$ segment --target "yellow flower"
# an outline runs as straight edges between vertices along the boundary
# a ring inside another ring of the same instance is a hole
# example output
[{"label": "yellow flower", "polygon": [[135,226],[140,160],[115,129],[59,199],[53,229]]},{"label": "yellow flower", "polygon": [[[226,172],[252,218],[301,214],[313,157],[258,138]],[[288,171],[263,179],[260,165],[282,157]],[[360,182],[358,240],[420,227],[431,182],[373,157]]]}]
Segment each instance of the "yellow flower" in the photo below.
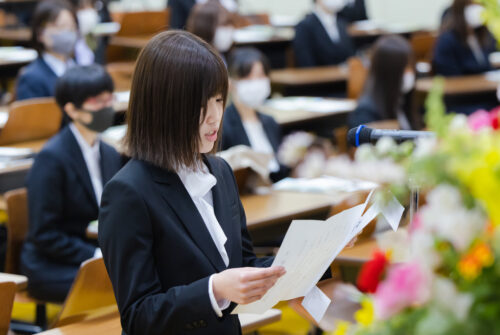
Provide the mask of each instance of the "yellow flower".
[{"label": "yellow flower", "polygon": [[339,321],[337,324],[337,326],[333,334],[334,335],[346,335],[349,329],[350,325],[350,323],[345,321]]},{"label": "yellow flower", "polygon": [[471,253],[470,253],[472,257],[474,257],[483,267],[487,267],[492,265],[494,261],[494,258],[493,253],[491,249],[488,245],[484,243],[480,243],[472,249]]},{"label": "yellow flower", "polygon": [[466,255],[459,261],[458,268],[459,272],[462,276],[464,278],[471,281],[477,278],[481,272],[481,266],[476,258],[471,255]]},{"label": "yellow flower", "polygon": [[366,298],[361,301],[361,306],[362,308],[355,313],[354,317],[356,321],[360,324],[364,326],[368,326],[372,324],[374,320],[374,309],[373,302],[369,299]]}]

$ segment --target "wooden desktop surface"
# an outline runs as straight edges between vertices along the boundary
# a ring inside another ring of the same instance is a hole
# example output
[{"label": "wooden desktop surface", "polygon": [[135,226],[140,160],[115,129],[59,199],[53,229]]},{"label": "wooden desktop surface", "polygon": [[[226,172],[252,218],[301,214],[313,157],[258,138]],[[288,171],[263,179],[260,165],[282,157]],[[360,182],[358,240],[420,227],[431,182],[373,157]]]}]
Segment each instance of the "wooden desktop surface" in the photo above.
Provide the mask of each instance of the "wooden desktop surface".
[{"label": "wooden desktop surface", "polygon": [[[117,335],[121,335],[122,330],[120,320],[120,316],[117,309],[114,305],[113,307],[100,310],[97,310],[95,315],[90,315],[87,319],[58,328],[55,328],[38,334],[47,335],[81,335],[96,334]],[[239,315],[243,334],[246,334],[254,331],[259,328],[281,320],[281,311],[272,308],[271,310],[262,315]],[[104,313],[101,311],[108,311]]]},{"label": "wooden desktop surface", "polygon": [[355,265],[359,266],[371,259],[373,254],[378,248],[377,242],[373,237],[368,239],[362,240],[357,241],[353,247],[344,249],[335,259],[334,264],[341,265]]},{"label": "wooden desktop surface", "polygon": [[[453,77],[449,77],[445,78],[444,91],[444,95],[451,95],[472,94],[481,93],[496,92],[499,82],[497,81],[488,79],[487,75],[483,74],[473,75]],[[416,81],[416,92],[429,93],[433,86],[434,78],[430,77],[431,78],[421,78]]]},{"label": "wooden desktop surface", "polygon": [[343,82],[347,81],[349,74],[348,68],[344,66],[328,66],[324,67],[298,68],[290,68],[271,71],[270,76],[271,82],[276,85],[293,86],[323,84]]},{"label": "wooden desktop surface", "polygon": [[31,39],[31,29],[28,27],[22,27],[20,28],[0,28],[0,40],[5,40],[17,42],[29,42]]},{"label": "wooden desktop surface", "polygon": [[9,274],[0,272],[0,282],[13,282],[17,285],[17,290],[20,291],[25,290],[27,287],[28,280],[26,276],[21,275]]}]

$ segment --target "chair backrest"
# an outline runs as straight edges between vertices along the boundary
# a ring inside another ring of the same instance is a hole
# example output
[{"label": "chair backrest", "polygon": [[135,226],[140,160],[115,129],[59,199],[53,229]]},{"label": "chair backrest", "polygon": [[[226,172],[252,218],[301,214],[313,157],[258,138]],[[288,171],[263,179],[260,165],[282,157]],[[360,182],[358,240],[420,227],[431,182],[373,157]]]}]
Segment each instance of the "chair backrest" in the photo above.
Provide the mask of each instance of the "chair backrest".
[{"label": "chair backrest", "polygon": [[54,98],[37,98],[14,102],[11,106],[8,119],[4,127],[0,133],[0,145],[5,145],[48,138],[56,134],[60,129],[62,118],[62,113]]},{"label": "chair backrest", "polygon": [[115,63],[110,63],[106,65],[106,69],[112,78],[114,83],[115,91],[119,92],[120,91],[126,91],[131,89],[132,80],[133,74],[135,67],[135,62],[113,62]]},{"label": "chair backrest", "polygon": [[367,127],[375,129],[400,129],[400,125],[398,121],[398,120],[393,119],[389,119],[387,120],[377,121],[366,124]]},{"label": "chair backrest", "polygon": [[168,8],[166,10],[158,11],[151,11],[129,12],[123,13],[121,20],[121,27],[115,36],[136,36],[153,35],[158,33],[167,29],[169,25],[170,12]]},{"label": "chair backrest", "polygon": [[81,266],[65,301],[62,309],[54,326],[58,327],[83,320],[91,312],[101,308],[116,305],[116,301],[113,290],[112,285],[110,280],[102,258],[94,258],[84,262]]},{"label": "chair backrest", "polygon": [[16,284],[12,282],[5,282],[0,284],[0,300],[1,304],[0,313],[0,335],[7,335],[9,330],[12,308],[16,291]]},{"label": "chair backrest", "polygon": [[358,99],[362,93],[366,79],[368,74],[368,70],[365,66],[360,58],[356,57],[353,57],[348,60],[349,77],[347,83],[347,95],[349,99]]},{"label": "chair backrest", "polygon": [[415,55],[415,60],[418,62],[430,62],[432,58],[432,55],[436,39],[437,39],[437,34],[434,32],[418,32],[411,35],[410,42]]},{"label": "chair backrest", "polygon": [[8,273],[18,274],[20,273],[19,269],[21,249],[28,231],[28,214],[27,191],[26,187],[21,189],[11,190],[5,194],[5,196],[7,207],[7,247],[5,267],[4,271]]}]

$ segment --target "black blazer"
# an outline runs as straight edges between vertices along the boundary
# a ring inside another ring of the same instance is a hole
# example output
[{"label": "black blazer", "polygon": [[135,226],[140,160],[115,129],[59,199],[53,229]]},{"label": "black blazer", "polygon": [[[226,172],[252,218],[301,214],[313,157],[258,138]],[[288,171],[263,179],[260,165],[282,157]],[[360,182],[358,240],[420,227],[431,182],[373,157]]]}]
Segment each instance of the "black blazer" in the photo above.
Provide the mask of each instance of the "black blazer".
[{"label": "black blazer", "polygon": [[312,67],[319,66],[336,65],[346,61],[349,57],[353,56],[355,51],[351,38],[348,34],[346,21],[341,17],[337,16],[337,25],[340,38],[338,42],[333,42],[317,16],[314,14],[308,14],[296,27],[296,33],[293,45],[296,65],[299,67]]},{"label": "black blazer", "polygon": [[[242,145],[251,146],[249,139],[244,127],[239,113],[234,104],[231,104],[226,110],[224,114],[223,122],[221,150],[225,150],[238,145]],[[275,121],[273,117],[257,112],[258,118],[262,124],[265,133],[273,149],[275,154],[278,152],[281,142],[281,129],[278,123]],[[286,177],[290,173],[290,169],[280,163],[280,170],[270,175],[272,181],[277,181]]]},{"label": "black blazer", "polygon": [[[23,271],[29,278],[30,283],[45,283],[72,280],[81,263],[94,255],[96,243],[86,239],[86,230],[89,223],[98,218],[98,206],[88,170],[81,150],[74,136],[69,127],[65,127],[47,143],[41,152],[37,155],[27,179],[29,215],[29,230],[26,241],[23,246],[21,261]],[[101,142],[100,147],[102,180],[104,185],[121,167],[121,159],[118,153],[111,147]]]},{"label": "black blazer", "polygon": [[168,6],[170,10],[170,29],[185,29],[186,23],[192,8],[196,4],[196,0],[168,0]]},{"label": "black blazer", "polygon": [[343,10],[338,13],[338,16],[343,18],[344,19],[348,22],[352,22],[356,21],[365,20],[369,17],[367,17],[366,9],[365,0],[356,0],[352,3],[347,5]]},{"label": "black blazer", "polygon": [[49,97],[54,96],[56,83],[58,78],[51,68],[47,64],[42,57],[39,57],[31,63],[24,69],[22,71],[18,79],[16,90],[16,99],[19,100],[42,97]]},{"label": "black blazer", "polygon": [[493,69],[488,58],[489,54],[495,51],[495,40],[491,37],[491,43],[481,49],[486,62],[482,63],[478,62],[471,49],[467,44],[462,43],[454,31],[448,31],[443,33],[439,36],[435,46],[433,60],[433,69],[436,75],[455,76],[482,73]]},{"label": "black blazer", "polygon": [[[208,292],[209,276],[227,269],[197,209],[177,174],[132,158],[125,166],[104,188],[99,219],[99,243],[102,249],[105,263],[112,282],[120,313],[123,330],[129,335],[198,334],[241,334],[241,328],[237,316],[229,314],[235,305],[224,311],[223,318],[218,318],[211,305]],[[252,249],[252,243],[247,230],[245,213],[239,198],[237,186],[231,168],[221,158],[205,157],[205,163],[218,182],[212,189],[215,214],[228,240],[225,245],[229,258],[229,268],[244,267],[263,267],[272,265],[272,258],[257,259]]]},{"label": "black blazer", "polygon": [[358,105],[354,111],[348,115],[348,122],[349,128],[357,127],[357,126],[373,122],[382,120],[383,118],[375,103],[371,97],[367,96],[362,96],[358,101]]}]

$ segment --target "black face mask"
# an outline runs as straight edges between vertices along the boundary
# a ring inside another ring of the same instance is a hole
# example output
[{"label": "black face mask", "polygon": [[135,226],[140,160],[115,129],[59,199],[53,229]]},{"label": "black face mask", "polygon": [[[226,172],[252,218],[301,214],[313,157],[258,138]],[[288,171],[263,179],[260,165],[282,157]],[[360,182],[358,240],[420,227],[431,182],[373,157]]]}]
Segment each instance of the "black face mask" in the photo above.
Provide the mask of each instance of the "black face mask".
[{"label": "black face mask", "polygon": [[114,121],[115,110],[111,107],[107,107],[99,110],[95,111],[82,110],[82,112],[88,113],[92,115],[92,120],[88,123],[84,123],[80,121],[79,122],[89,129],[95,132],[101,133],[103,132],[113,125]]}]

